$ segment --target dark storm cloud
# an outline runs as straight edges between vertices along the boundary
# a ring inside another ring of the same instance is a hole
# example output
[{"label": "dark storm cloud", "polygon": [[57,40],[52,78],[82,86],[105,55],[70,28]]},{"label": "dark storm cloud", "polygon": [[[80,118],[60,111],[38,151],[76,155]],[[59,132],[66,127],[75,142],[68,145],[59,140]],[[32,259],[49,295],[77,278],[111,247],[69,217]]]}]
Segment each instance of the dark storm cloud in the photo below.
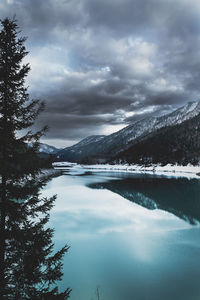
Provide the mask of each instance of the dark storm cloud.
[{"label": "dark storm cloud", "polygon": [[[81,116],[79,115],[62,115],[62,119],[60,114],[54,114],[46,112],[42,114],[42,120],[40,119],[37,123],[37,129],[41,128],[41,127],[45,122],[50,124],[49,126],[49,130],[51,133],[51,138],[54,139],[58,138],[59,140],[64,138],[72,140],[78,140],[91,134],[91,135],[96,134],[100,134],[94,126],[94,123],[98,127],[102,127],[105,123],[116,124],[116,120],[113,116],[108,114],[106,115],[94,115],[96,116],[88,115]],[[49,123],[49,119],[51,122]]]},{"label": "dark storm cloud", "polygon": [[[59,91],[50,95],[49,95],[47,104],[48,106],[48,110],[50,113],[57,112],[61,114],[65,112],[65,113],[69,114],[85,115],[96,115],[101,114],[112,113],[120,109],[124,109],[129,106],[133,102],[133,98],[124,96],[123,93],[123,88],[120,83],[117,90],[115,84],[106,82],[105,86],[103,84],[93,87],[89,87],[85,90],[80,87],[79,89],[70,91],[64,87]],[[60,104],[58,107],[58,102]]]},{"label": "dark storm cloud", "polygon": [[27,46],[30,52],[27,58],[32,68],[28,81],[32,97],[39,97],[46,100],[46,110],[39,119],[37,127],[47,123],[51,129],[47,135],[46,139],[63,141],[67,139],[75,141],[91,134],[110,133],[110,128],[115,129],[144,117],[164,114],[188,101],[199,99],[200,57],[200,4],[198,0],[83,0],[0,0],[0,18],[16,15],[23,34],[28,36]]}]

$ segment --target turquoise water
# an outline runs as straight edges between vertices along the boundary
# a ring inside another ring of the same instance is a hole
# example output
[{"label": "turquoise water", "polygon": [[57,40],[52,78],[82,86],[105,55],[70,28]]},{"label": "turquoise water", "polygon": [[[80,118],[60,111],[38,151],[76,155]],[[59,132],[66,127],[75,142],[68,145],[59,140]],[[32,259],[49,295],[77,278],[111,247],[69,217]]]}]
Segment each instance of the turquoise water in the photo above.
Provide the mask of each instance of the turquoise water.
[{"label": "turquoise water", "polygon": [[57,200],[51,214],[50,225],[55,228],[55,244],[57,249],[66,243],[71,246],[69,252],[65,255],[63,280],[59,284],[60,288],[72,287],[71,300],[98,300],[97,287],[99,292],[99,298],[103,300],[163,300],[167,299],[184,300],[200,300],[200,294],[200,181],[195,179],[173,178],[149,175],[117,173],[66,173],[65,175],[52,179],[42,193],[49,196],[57,193]]}]

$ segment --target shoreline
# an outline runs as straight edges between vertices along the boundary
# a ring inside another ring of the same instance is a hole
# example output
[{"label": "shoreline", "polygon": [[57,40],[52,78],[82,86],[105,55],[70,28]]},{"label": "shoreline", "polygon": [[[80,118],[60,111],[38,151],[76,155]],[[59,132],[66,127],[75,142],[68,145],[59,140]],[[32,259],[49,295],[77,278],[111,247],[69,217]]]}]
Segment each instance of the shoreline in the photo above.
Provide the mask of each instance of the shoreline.
[{"label": "shoreline", "polygon": [[143,165],[131,165],[123,164],[125,165],[117,164],[115,165],[105,164],[85,165],[81,164],[66,162],[56,162],[52,164],[52,165],[55,170],[73,169],[74,170],[79,169],[95,171],[104,172],[116,172],[139,173],[143,173],[167,176],[193,178],[200,179],[200,166],[186,165],[188,166],[174,165],[168,164],[164,166],[158,165],[145,166]]}]

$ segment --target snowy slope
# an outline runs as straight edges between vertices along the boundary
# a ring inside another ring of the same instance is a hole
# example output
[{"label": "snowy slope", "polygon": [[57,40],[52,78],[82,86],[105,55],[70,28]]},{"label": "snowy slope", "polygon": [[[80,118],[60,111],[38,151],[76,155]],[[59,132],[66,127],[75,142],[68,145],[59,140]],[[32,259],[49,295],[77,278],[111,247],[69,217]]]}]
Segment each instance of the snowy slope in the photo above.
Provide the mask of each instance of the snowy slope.
[{"label": "snowy slope", "polygon": [[81,158],[87,156],[88,150],[88,148],[89,150],[91,145],[93,146],[97,144],[103,139],[106,137],[103,135],[92,135],[82,140],[78,143],[70,147],[65,148],[58,152],[57,155],[57,160],[63,160],[65,156],[70,161],[75,161],[75,162]]},{"label": "snowy slope", "polygon": [[152,132],[163,127],[170,126],[182,123],[186,120],[194,117],[200,113],[200,101],[196,102],[191,102],[169,114],[159,117],[155,117],[147,118],[137,121],[132,124],[113,134],[106,137],[101,141],[105,148],[107,147],[117,145],[120,141],[120,145],[125,145],[137,138]]},{"label": "snowy slope", "polygon": [[54,154],[55,154],[59,151],[61,150],[53,146],[47,145],[49,144],[40,143],[39,149],[39,153]]},{"label": "snowy slope", "polygon": [[72,150],[77,148],[84,147],[92,143],[98,142],[98,141],[102,140],[102,138],[106,137],[103,135],[91,135],[93,136],[89,136],[85,138],[76,144],[70,147],[65,148],[68,149],[72,149]]},{"label": "snowy slope", "polygon": [[[132,143],[138,138],[141,138],[159,129],[167,126],[171,126],[179,124],[185,121],[194,117],[200,113],[200,101],[195,102],[189,102],[184,106],[166,115],[159,117],[152,117],[143,119],[135,122],[119,131],[112,134],[108,136],[95,136],[89,137],[83,140],[77,144],[71,147],[66,148],[59,152],[58,153],[58,160],[66,160],[77,161],[83,159],[87,157],[91,157],[106,158],[119,152],[123,150]],[[93,139],[92,137],[98,137]]]}]

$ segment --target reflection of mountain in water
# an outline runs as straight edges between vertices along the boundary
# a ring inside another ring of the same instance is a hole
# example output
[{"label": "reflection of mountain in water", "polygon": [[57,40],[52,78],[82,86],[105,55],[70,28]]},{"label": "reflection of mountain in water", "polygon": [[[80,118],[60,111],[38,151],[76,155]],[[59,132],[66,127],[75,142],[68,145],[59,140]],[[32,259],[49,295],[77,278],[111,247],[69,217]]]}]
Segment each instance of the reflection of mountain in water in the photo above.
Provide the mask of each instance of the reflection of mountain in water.
[{"label": "reflection of mountain in water", "polygon": [[140,177],[106,181],[108,182],[97,183],[89,185],[90,188],[107,189],[113,192],[118,194],[127,199],[149,209],[154,209],[158,208],[169,212],[185,220],[191,224],[195,224],[197,220],[200,221],[200,184],[198,180],[192,179],[194,180],[183,179],[154,178],[146,176],[142,176]]}]

